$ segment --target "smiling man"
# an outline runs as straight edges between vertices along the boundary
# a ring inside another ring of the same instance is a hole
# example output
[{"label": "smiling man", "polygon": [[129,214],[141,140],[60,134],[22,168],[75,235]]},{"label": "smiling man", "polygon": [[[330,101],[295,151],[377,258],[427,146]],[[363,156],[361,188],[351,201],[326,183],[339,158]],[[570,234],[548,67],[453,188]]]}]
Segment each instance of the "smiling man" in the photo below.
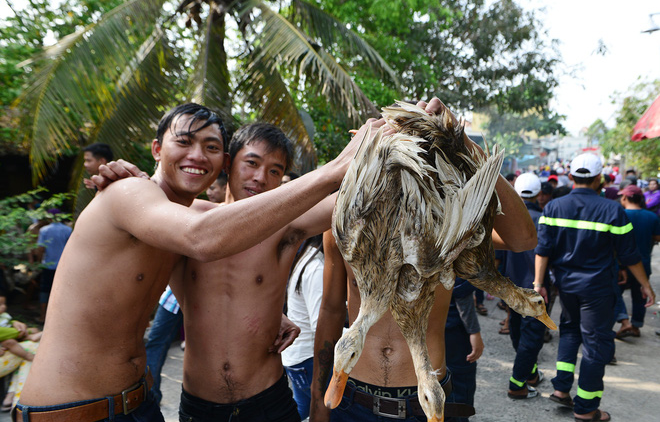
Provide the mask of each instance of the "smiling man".
[{"label": "smiling man", "polygon": [[[321,201],[318,205],[259,244],[243,252],[212,262],[205,263],[189,258],[182,274],[176,273],[171,285],[183,309],[186,334],[183,389],[180,410],[180,421],[223,421],[238,416],[240,421],[293,421],[300,420],[283,368],[280,355],[270,348],[278,333],[286,283],[292,262],[302,241],[329,228],[335,194]],[[228,174],[227,204],[241,203],[255,196],[259,197],[280,186],[282,177],[291,165],[293,153],[291,143],[278,127],[264,123],[256,123],[241,128],[234,135],[229,147],[231,165]],[[200,201],[192,206],[204,209],[218,205]]]},{"label": "smiling man", "polygon": [[145,374],[145,350],[142,339],[152,311],[172,272],[183,255],[202,261],[211,261],[236,255],[268,238],[337,188],[355,151],[356,143],[352,142],[336,160],[277,191],[233,204],[201,211],[189,208],[196,196],[209,187],[226,164],[225,144],[228,139],[220,118],[207,108],[194,104],[186,104],[175,108],[165,115],[159,124],[156,138],[152,142],[152,153],[159,166],[151,180],[133,177],[115,182],[98,194],[81,214],[61,259],[56,273],[42,340],[17,408],[16,420],[44,421],[163,420],[151,393],[147,394],[149,382]]}]

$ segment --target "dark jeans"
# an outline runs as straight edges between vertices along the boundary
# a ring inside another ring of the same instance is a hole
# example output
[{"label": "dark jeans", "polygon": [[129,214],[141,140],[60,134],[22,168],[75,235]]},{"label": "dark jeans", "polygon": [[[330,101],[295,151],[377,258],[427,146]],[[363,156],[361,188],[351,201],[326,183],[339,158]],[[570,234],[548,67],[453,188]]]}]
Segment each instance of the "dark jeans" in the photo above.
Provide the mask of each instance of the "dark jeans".
[{"label": "dark jeans", "polygon": [[[140,405],[135,411],[127,415],[109,415],[109,417],[97,422],[165,422],[160,410],[160,408],[156,402],[153,393],[149,392],[147,400]],[[25,406],[18,402],[16,408],[22,410],[23,422],[29,422],[29,414],[41,411],[50,411],[71,408],[107,399],[94,399],[49,406]],[[109,407],[114,410],[114,405]]]},{"label": "dark jeans", "polygon": [[178,337],[183,321],[183,313],[181,310],[176,314],[167,311],[163,306],[159,305],[151,327],[149,332],[148,339],[146,346],[146,362],[152,374],[154,382],[152,387],[156,400],[159,405],[162,398],[162,392],[160,391],[161,375],[161,371],[171,344]]},{"label": "dark jeans", "polygon": [[626,286],[620,286],[620,293],[617,298],[617,302],[615,312],[616,317],[619,322],[623,319],[628,319],[628,312],[622,296],[624,288],[629,287],[631,292],[632,306],[632,313],[631,324],[635,327],[639,328],[643,327],[646,311],[645,305],[646,301],[643,296],[641,290],[641,286],[638,280],[628,270],[627,274],[628,280]]},{"label": "dark jeans", "polygon": [[217,422],[221,421],[244,422],[252,421],[257,422],[301,422],[291,391],[288,386],[286,374],[283,374],[282,378],[272,386],[260,393],[250,398],[235,403],[223,404],[215,403],[193,396],[182,389],[179,413],[179,422]]},{"label": "dark jeans", "polygon": [[40,295],[39,297],[40,303],[48,303],[50,294],[54,280],[55,270],[47,269],[43,269],[40,275]]},{"label": "dark jeans", "polygon": [[297,404],[298,410],[301,419],[305,419],[310,415],[311,392],[311,386],[313,374],[313,357],[312,357],[298,364],[287,367],[285,367],[286,372],[291,382],[293,393],[293,397]]},{"label": "dark jeans", "polygon": [[[448,369],[452,375],[452,392],[447,398],[447,403],[461,403],[473,406],[476,389],[476,384],[477,362],[470,363],[466,361],[466,357],[471,353],[472,347],[470,342],[469,335],[462,324],[458,326],[445,328],[445,344],[449,346],[446,349],[446,364]],[[445,422],[467,422],[469,418],[446,418]]]},{"label": "dark jeans", "polygon": [[615,321],[614,309],[616,301],[615,293],[602,297],[593,297],[589,294],[582,295],[559,292],[562,308],[557,363],[557,375],[552,380],[553,387],[557,390],[566,393],[570,392],[574,379],[578,350],[582,345],[582,359],[580,365],[577,394],[574,400],[575,405],[574,410],[576,414],[584,414],[598,409],[603,392],[605,367],[612,359],[615,350],[613,326]]},{"label": "dark jeans", "polygon": [[532,317],[523,317],[514,311],[511,311],[509,325],[512,344],[517,353],[514,362],[512,376],[509,382],[509,389],[513,391],[523,390],[526,386],[527,380],[534,378],[538,355],[544,344],[543,339],[546,327],[543,323]]}]

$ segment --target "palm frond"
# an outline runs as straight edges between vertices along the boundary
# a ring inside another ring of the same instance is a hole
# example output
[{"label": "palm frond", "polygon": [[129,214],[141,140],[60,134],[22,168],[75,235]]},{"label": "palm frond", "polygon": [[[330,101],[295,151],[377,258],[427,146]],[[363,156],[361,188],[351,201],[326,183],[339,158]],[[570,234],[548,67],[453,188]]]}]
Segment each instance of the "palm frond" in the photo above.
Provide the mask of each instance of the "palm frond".
[{"label": "palm frond", "polygon": [[201,46],[194,70],[189,79],[189,91],[191,95],[190,100],[215,109],[219,111],[225,124],[231,127],[233,123],[231,108],[233,94],[230,89],[230,75],[227,64],[227,55],[224,48],[225,32],[225,13],[217,11],[212,8],[200,35]]},{"label": "palm frond", "polygon": [[[144,42],[118,82],[112,101],[107,103],[102,117],[89,137],[89,143],[102,142],[110,145],[116,158],[122,158],[137,164],[141,159],[155,135],[157,124],[161,117],[164,109],[170,106],[178,91],[176,81],[183,72],[181,60],[170,47],[170,43],[161,29],[157,27],[150,37]],[[79,195],[86,190],[82,183],[83,173],[81,169],[72,175],[72,187],[79,192],[76,202],[76,211],[81,210],[92,198],[88,195]],[[149,170],[146,166],[143,170]]]},{"label": "palm frond", "polygon": [[252,109],[257,110],[260,118],[280,127],[295,145],[295,154],[294,161],[302,173],[311,170],[316,166],[316,154],[313,143],[296,106],[279,72],[271,65],[263,54],[257,50],[250,56],[252,60],[247,63],[245,76],[238,86],[239,91],[243,94]]},{"label": "palm frond", "polygon": [[376,109],[370,101],[353,81],[343,68],[333,60],[329,62],[326,54],[320,53],[320,46],[313,46],[308,40],[305,34],[301,33],[295,26],[281,15],[273,11],[262,2],[253,2],[254,7],[258,7],[261,13],[251,24],[259,26],[259,32],[254,44],[264,56],[276,59],[274,65],[278,62],[290,66],[296,66],[298,75],[304,75],[311,76],[310,86],[318,88],[320,93],[338,105],[354,123],[360,122],[364,116],[376,114]]},{"label": "palm frond", "polygon": [[313,38],[319,40],[326,50],[330,50],[329,46],[339,45],[345,53],[356,56],[368,62],[371,68],[380,75],[386,75],[394,84],[397,90],[401,90],[399,80],[394,71],[384,60],[378,52],[373,48],[358,34],[349,28],[343,23],[321,9],[317,5],[301,0],[293,0],[291,20]]},{"label": "palm frond", "polygon": [[54,163],[57,156],[72,149],[80,137],[83,126],[92,125],[103,115],[105,106],[112,101],[115,89],[113,81],[117,81],[131,61],[136,50],[152,31],[160,14],[164,0],[131,0],[104,14],[100,20],[65,38],[55,45],[47,49],[32,62],[38,68],[33,79],[17,103],[23,109],[22,126],[26,128],[25,135],[31,141],[30,160],[33,166],[33,178],[35,182],[45,176],[48,167]]}]

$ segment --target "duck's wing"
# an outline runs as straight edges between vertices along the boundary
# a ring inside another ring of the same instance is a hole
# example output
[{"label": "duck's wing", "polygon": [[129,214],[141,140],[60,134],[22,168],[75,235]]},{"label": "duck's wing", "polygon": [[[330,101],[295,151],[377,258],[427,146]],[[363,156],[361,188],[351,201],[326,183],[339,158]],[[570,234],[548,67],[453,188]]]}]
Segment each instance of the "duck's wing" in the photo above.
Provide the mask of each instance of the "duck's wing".
[{"label": "duck's wing", "polygon": [[[461,187],[451,183],[449,179],[445,181],[444,188],[445,197],[432,203],[433,209],[428,213],[440,216],[437,220],[437,224],[427,231],[427,235],[433,243],[433,248],[423,251],[427,258],[423,260],[427,265],[426,269],[419,266],[419,257],[408,256],[410,265],[415,265],[419,272],[427,277],[431,274],[444,270],[473,239],[482,230],[481,221],[494,192],[495,185],[504,156],[503,152],[495,152],[486,161],[483,167],[479,168],[473,177]],[[441,178],[452,178],[456,180],[461,180],[455,169],[439,157],[437,161],[437,171]],[[403,250],[418,250],[419,240],[416,236],[411,236],[408,230],[402,237]],[[450,288],[451,284],[444,287]]]},{"label": "duck's wing", "polygon": [[384,158],[381,152],[383,139],[382,130],[379,130],[373,140],[369,141],[371,137],[371,129],[369,129],[364,136],[353,160],[349,166],[340,188],[333,213],[332,228],[339,249],[343,256],[348,262],[352,262],[352,255],[359,242],[363,247],[365,240],[362,236],[368,233],[364,230],[371,214],[376,209],[375,203],[387,188],[387,181],[382,174],[384,167]]}]

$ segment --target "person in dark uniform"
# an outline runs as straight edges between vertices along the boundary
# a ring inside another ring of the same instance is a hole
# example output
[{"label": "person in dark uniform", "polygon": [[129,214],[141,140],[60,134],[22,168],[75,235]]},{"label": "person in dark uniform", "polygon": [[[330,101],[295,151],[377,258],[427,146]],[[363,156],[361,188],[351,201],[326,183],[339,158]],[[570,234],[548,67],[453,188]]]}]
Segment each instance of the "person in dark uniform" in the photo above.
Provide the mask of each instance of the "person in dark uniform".
[{"label": "person in dark uniform", "polygon": [[[535,388],[544,378],[543,374],[538,368],[537,361],[538,355],[544,344],[545,325],[533,317],[523,317],[511,309],[509,324],[511,341],[516,352],[512,375],[509,380],[508,397],[515,399],[524,399],[536,397],[538,393]],[[502,274],[511,279],[518,287],[533,289],[535,255],[533,250],[518,252],[501,250],[496,251],[502,263]],[[523,200],[532,219],[537,227],[542,211],[536,200],[542,188],[539,178],[534,173],[524,173],[517,178],[514,187]]]},{"label": "person in dark uniform", "polygon": [[[571,164],[571,177],[575,183],[575,189],[569,194],[549,202],[539,220],[538,233],[538,245],[536,249],[534,289],[545,297],[547,291],[543,285],[544,274],[549,265],[553,266],[562,307],[557,364],[557,376],[551,380],[556,391],[549,398],[565,406],[574,406],[575,420],[602,421],[610,420],[610,414],[599,409],[604,387],[603,378],[606,364],[614,357],[614,307],[616,302],[615,287],[617,276],[615,268],[615,255],[621,265],[626,266],[640,282],[642,293],[647,300],[646,307],[655,303],[655,296],[644,270],[632,230],[632,226],[622,207],[616,202],[600,197],[602,163],[596,155],[585,153],[576,157]],[[576,397],[571,401],[570,394],[580,345],[582,345],[582,357]]]}]

